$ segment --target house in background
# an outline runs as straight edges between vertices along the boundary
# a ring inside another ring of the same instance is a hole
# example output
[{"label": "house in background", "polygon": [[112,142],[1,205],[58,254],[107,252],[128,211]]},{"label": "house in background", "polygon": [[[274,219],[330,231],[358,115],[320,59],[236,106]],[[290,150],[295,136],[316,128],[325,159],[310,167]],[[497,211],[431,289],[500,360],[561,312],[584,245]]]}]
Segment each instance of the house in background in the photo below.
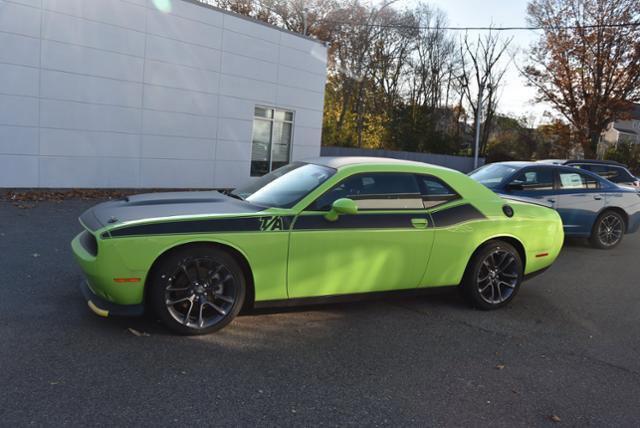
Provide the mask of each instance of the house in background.
[{"label": "house in background", "polygon": [[226,188],[235,186],[293,160],[314,156],[320,153],[327,47],[318,41],[194,1],[108,0],[0,0],[0,187]]},{"label": "house in background", "polygon": [[601,158],[609,147],[616,147],[620,143],[640,144],[640,104],[633,104],[625,118],[609,123],[605,131],[602,132],[598,149],[598,157]]}]

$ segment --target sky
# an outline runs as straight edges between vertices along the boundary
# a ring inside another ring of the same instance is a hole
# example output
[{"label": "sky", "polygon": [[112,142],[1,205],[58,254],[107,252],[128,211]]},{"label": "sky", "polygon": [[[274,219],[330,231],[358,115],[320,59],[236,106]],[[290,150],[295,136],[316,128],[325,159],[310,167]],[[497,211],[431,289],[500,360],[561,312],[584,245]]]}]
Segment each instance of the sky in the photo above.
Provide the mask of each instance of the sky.
[{"label": "sky", "polygon": [[[495,26],[526,26],[526,14],[527,0],[422,0],[428,4],[437,7],[446,13],[450,26],[462,27]],[[545,121],[543,117],[544,110],[551,111],[548,106],[534,103],[535,89],[526,87],[524,79],[519,73],[512,62],[505,75],[498,110],[501,113],[519,117],[527,117],[531,124],[535,125]],[[500,33],[506,38],[513,37],[509,50],[518,65],[524,66],[527,50],[538,37],[541,32],[524,30],[522,31],[505,31]],[[395,3],[398,7],[411,7],[417,4],[416,0],[401,0]],[[477,32],[469,32],[470,36],[477,37]],[[459,38],[464,35],[464,31],[458,31]]]}]

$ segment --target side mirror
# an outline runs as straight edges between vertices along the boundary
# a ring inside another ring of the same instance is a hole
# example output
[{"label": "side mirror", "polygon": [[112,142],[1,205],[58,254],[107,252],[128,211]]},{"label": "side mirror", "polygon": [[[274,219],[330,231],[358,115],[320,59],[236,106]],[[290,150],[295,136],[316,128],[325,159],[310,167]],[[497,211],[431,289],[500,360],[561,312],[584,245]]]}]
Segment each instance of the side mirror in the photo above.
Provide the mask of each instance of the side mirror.
[{"label": "side mirror", "polygon": [[518,182],[512,182],[508,184],[507,185],[507,190],[510,191],[520,191],[524,190],[524,187],[522,183]]},{"label": "side mirror", "polygon": [[326,220],[331,221],[336,221],[341,214],[355,214],[358,212],[358,208],[356,204],[352,199],[346,198],[341,198],[334,201],[329,212],[324,216]]}]

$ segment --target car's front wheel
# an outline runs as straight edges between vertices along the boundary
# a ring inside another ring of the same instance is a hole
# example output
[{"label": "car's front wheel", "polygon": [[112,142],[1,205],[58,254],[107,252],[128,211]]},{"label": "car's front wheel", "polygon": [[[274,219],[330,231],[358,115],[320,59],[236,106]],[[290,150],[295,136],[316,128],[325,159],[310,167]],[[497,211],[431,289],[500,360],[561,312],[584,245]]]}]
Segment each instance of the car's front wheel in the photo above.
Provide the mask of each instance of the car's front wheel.
[{"label": "car's front wheel", "polygon": [[523,264],[519,253],[512,245],[504,241],[494,240],[486,244],[478,250],[470,260],[461,285],[463,294],[467,301],[476,308],[486,310],[496,309],[506,305],[515,297],[521,285],[523,277]]},{"label": "car's front wheel", "polygon": [[240,310],[244,300],[246,289],[246,281],[241,267],[230,254],[220,249],[205,245],[192,245],[177,250],[164,257],[153,270],[149,287],[149,302],[156,314],[167,327],[179,334],[190,335],[204,334],[219,330],[233,320]]},{"label": "car's front wheel", "polygon": [[625,222],[622,216],[616,211],[609,210],[602,213],[595,222],[590,240],[591,244],[596,248],[603,249],[610,249],[615,247],[622,241],[625,230]]}]

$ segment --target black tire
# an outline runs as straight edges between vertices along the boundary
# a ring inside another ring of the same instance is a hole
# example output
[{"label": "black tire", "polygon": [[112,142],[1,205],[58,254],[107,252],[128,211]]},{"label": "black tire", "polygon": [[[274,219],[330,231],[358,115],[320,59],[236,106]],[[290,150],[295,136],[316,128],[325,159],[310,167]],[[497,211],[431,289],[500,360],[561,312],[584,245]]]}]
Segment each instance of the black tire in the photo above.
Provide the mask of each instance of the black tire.
[{"label": "black tire", "polygon": [[626,225],[624,219],[621,214],[613,210],[606,210],[600,214],[593,227],[591,236],[589,240],[592,246],[599,249],[611,249],[619,245],[622,240],[626,230]]},{"label": "black tire", "polygon": [[464,297],[471,306],[484,310],[491,310],[500,308],[508,304],[516,295],[520,288],[523,278],[523,264],[519,252],[509,243],[498,240],[493,240],[480,247],[474,254],[469,262],[461,284],[461,290]]},{"label": "black tire", "polygon": [[194,244],[169,253],[161,259],[153,270],[149,287],[149,303],[157,316],[171,331],[184,335],[198,335],[210,333],[219,330],[231,322],[240,311],[246,295],[246,278],[239,264],[232,255],[220,249],[208,245]]}]

